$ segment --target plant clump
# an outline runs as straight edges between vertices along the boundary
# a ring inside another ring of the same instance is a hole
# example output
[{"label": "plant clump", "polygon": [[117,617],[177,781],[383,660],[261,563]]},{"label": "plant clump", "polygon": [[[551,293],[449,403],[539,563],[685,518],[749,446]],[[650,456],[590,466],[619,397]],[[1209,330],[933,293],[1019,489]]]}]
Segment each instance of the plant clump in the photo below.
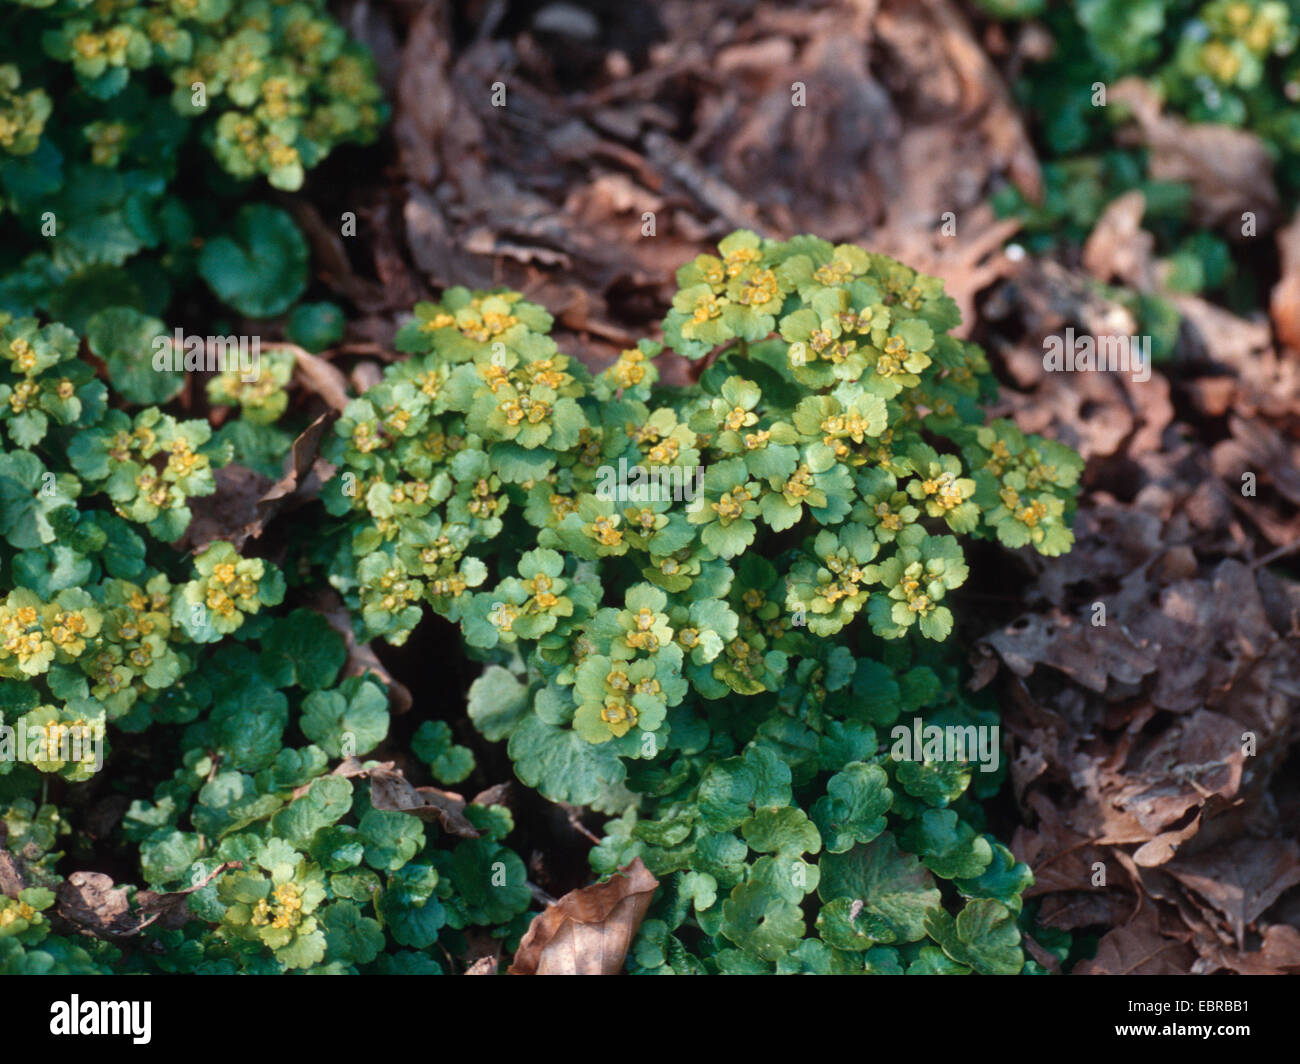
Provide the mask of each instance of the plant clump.
[{"label": "plant clump", "polygon": [[968,759],[892,758],[884,736],[915,718],[972,730],[995,725],[995,711],[960,694],[959,670],[941,646],[955,626],[951,595],[969,578],[962,538],[991,539],[1051,556],[1066,552],[1082,461],[1069,449],[980,414],[995,389],[982,351],[950,335],[959,315],[939,282],[884,256],[810,237],[774,242],[742,230],[685,266],[663,331],[667,345],[705,366],[692,388],[657,387],[660,345],[646,340],[596,375],[556,348],[549,313],[515,293],[448,290],[439,304],[419,304],[397,341],[410,356],[346,409],[325,452],[338,471],[322,498],[341,523],[323,565],[370,635],[402,644],[428,608],[459,625],[467,651],[489,665],[471,693],[470,714],[488,740],[506,740],[519,778],[548,797],[617,814],[592,863],[607,874],[638,856],[669,884],[635,950],[634,969],[684,971],[1020,971],[1018,916],[1029,871],[986,832],[977,799],[995,793],[1002,774],[977,771]]},{"label": "plant clump", "polygon": [[[351,41],[320,0],[132,0],[90,4],[76,0],[0,0],[0,216],[8,233],[0,254],[0,308],[18,315],[40,310],[81,330],[96,310],[120,304],[160,314],[175,291],[198,273],[226,303],[253,317],[273,316],[290,307],[305,285],[292,260],[306,257],[305,242],[287,213],[256,203],[240,207],[242,242],[224,232],[242,182],[264,177],[275,189],[298,190],[306,174],[340,145],[372,142],[387,114],[369,55]],[[255,271],[260,291],[244,288]]]}]

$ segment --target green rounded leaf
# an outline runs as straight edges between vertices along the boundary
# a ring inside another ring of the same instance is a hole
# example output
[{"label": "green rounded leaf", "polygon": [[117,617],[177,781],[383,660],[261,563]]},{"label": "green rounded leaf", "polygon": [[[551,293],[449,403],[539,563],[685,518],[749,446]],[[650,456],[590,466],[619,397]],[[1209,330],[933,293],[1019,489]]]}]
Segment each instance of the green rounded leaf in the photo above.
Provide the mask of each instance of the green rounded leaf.
[{"label": "green rounded leaf", "polygon": [[842,899],[863,902],[854,917],[853,926],[876,943],[914,942],[925,936],[925,913],[939,904],[941,896],[930,874],[913,855],[901,852],[892,834],[886,833],[866,846],[856,846],[844,854],[826,854],[820,860],[821,878],[818,894],[826,902]]},{"label": "green rounded leaf", "polygon": [[342,310],[335,304],[327,302],[298,304],[293,310],[286,325],[286,335],[293,342],[312,352],[322,351],[338,343],[343,336],[345,321]]},{"label": "green rounded leaf", "polygon": [[252,204],[240,208],[231,235],[217,237],[207,242],[200,253],[198,265],[200,274],[219,298],[239,312],[254,318],[272,317],[285,312],[305,290],[308,277],[308,248],[305,240],[290,216],[284,211],[262,204]]},{"label": "green rounded leaf", "polygon": [[86,327],[86,338],[92,352],[103,360],[107,366],[110,388],[133,403],[144,405],[165,403],[179,393],[184,384],[184,374],[167,367],[156,370],[153,359],[160,340],[167,342],[166,353],[171,354],[170,336],[163,322],[126,307],[114,307],[97,312],[89,320]]}]

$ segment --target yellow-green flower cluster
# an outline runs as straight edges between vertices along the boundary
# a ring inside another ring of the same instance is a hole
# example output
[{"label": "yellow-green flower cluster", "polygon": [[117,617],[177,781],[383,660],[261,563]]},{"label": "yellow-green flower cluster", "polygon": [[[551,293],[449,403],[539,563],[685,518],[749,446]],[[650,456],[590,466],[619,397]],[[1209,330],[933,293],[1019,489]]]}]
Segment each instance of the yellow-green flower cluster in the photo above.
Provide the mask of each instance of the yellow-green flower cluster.
[{"label": "yellow-green flower cluster", "polygon": [[1184,44],[1183,63],[1208,76],[1219,86],[1249,88],[1257,84],[1263,75],[1263,63],[1272,55],[1289,55],[1294,49],[1298,35],[1291,9],[1281,0],[1215,0],[1201,9],[1200,18],[1208,30],[1208,36],[1196,44]]},{"label": "yellow-green flower cluster", "polygon": [[6,321],[0,315],[0,424],[4,424],[12,441],[20,447],[30,447],[43,439],[51,425],[70,425],[82,422],[102,410],[106,388],[96,380],[90,367],[77,359],[78,339],[73,331],[57,322],[41,326],[35,318],[22,318]]},{"label": "yellow-green flower cluster", "polygon": [[194,560],[195,578],[180,587],[173,600],[172,620],[194,641],[201,643],[213,642],[240,629],[248,616],[258,613],[263,606],[274,605],[283,599],[284,580],[277,570],[259,558],[243,558],[227,541],[216,541],[199,553]]},{"label": "yellow-green flower cluster", "polygon": [[[323,494],[330,512],[350,518],[350,541],[331,577],[373,634],[400,644],[420,620],[422,601],[458,624],[469,646],[522,664],[547,691],[543,720],[632,759],[655,756],[645,742],[683,702],[775,693],[795,676],[825,670],[824,655],[862,615],[874,636],[896,641],[914,630],[933,641],[947,638],[955,620],[946,600],[968,575],[956,535],[992,536],[1054,554],[1069,545],[1068,515],[1078,471],[1041,440],[1021,437],[1017,472],[1036,493],[1004,519],[1001,499],[978,493],[994,436],[980,436],[979,402],[990,386],[982,351],[948,334],[959,318],[942,285],[886,257],[805,236],[781,243],[740,231],[678,271],[682,287],[664,324],[665,339],[683,355],[711,360],[693,389],[655,389],[654,343],[630,349],[596,377],[555,348],[548,315],[514,293],[449,290],[440,304],[420,304],[396,341],[413,356],[344,410],[325,455],[339,470]],[[1011,525],[1035,520],[1039,529],[1017,541]],[[501,555],[503,542],[521,547],[521,564]]]},{"label": "yellow-green flower cluster", "polygon": [[[173,83],[172,106],[182,117],[216,116],[211,126],[213,152],[224,168],[238,177],[265,175],[276,188],[297,189],[306,173],[340,143],[372,140],[384,118],[384,107],[370,58],[349,41],[321,0],[120,0],[88,4],[73,0],[59,0],[23,17],[49,23],[41,38],[49,58],[70,65],[86,92],[101,101],[117,97],[130,82],[158,69]],[[34,149],[50,111],[50,101],[40,89],[18,96],[17,68],[0,65],[0,148],[21,155]],[[104,120],[92,122],[83,130],[95,165],[115,167],[129,140],[150,130],[109,110]]]},{"label": "yellow-green flower cluster", "polygon": [[113,502],[115,511],[125,519],[147,525],[159,538],[172,542],[183,532],[190,519],[189,498],[212,493],[215,489],[210,456],[201,450],[211,437],[210,427],[203,421],[180,422],[152,406],[131,418],[119,410],[110,410],[95,430],[78,436],[67,449],[73,468],[88,481],[99,484]]},{"label": "yellow-green flower cluster", "polygon": [[291,353],[278,349],[263,354],[258,363],[258,371],[255,380],[246,380],[244,371],[237,368],[219,373],[207,382],[208,400],[217,405],[236,405],[240,407],[241,416],[251,424],[262,425],[272,424],[283,415],[288,405],[288,393],[286,389],[292,375],[295,361]]},{"label": "yellow-green flower cluster", "polygon": [[3,63],[0,67],[0,151],[17,156],[28,155],[36,149],[52,108],[49,96],[39,87],[25,92],[21,91],[21,75],[16,65]]},{"label": "yellow-green flower cluster", "polygon": [[51,601],[43,602],[31,589],[19,588],[10,592],[0,605],[0,676],[29,678],[43,674],[57,661],[64,664],[75,662],[95,644],[103,619],[93,598],[82,589],[65,589]]},{"label": "yellow-green flower cluster", "polygon": [[54,904],[55,896],[53,892],[43,887],[27,887],[18,891],[16,898],[0,894],[0,944],[6,939],[13,939],[25,945],[35,945],[44,941],[49,932],[49,923],[43,912]]},{"label": "yellow-green flower cluster", "polygon": [[289,851],[290,860],[276,861],[267,871],[245,870],[223,877],[217,888],[219,896],[226,906],[221,925],[221,933],[237,939],[263,943],[289,968],[308,968],[324,959],[327,939],[314,914],[327,896],[325,878],[320,869],[300,855]]},{"label": "yellow-green flower cluster", "polygon": [[195,33],[192,55],[172,72],[175,105],[182,114],[200,113],[213,106],[222,108],[215,127],[214,150],[221,164],[238,177],[265,174],[276,188],[295,189],[301,185],[305,169],[315,165],[335,146],[346,141],[366,142],[373,138],[383,118],[382,97],[369,59],[348,42],[341,28],[328,15],[321,0],[308,0],[271,8],[257,0],[234,2],[222,26]]},{"label": "yellow-green flower cluster", "polygon": [[1083,462],[1069,447],[1037,437],[1028,437],[1012,422],[1001,420],[977,430],[965,451],[975,471],[975,502],[985,513],[984,520],[996,530],[999,541],[1012,548],[1030,544],[1047,556],[1066,552],[1074,541],[1068,525],[1067,512],[1082,472]]},{"label": "yellow-green flower cluster", "polygon": [[170,618],[173,597],[170,581],[161,573],[152,577],[143,588],[125,579],[106,582],[102,590],[103,637],[95,651],[84,658],[80,666],[89,679],[91,695],[105,705],[111,719],[127,713],[141,696],[156,695],[178,679],[188,666],[174,645],[183,633],[174,632]]}]

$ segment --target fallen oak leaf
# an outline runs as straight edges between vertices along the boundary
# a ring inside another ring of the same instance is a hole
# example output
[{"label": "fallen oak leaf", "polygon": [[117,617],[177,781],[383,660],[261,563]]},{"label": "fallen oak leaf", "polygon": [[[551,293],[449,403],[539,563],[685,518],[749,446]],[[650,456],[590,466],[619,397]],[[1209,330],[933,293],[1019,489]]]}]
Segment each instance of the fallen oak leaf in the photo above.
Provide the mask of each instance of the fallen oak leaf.
[{"label": "fallen oak leaf", "polygon": [[463,814],[467,803],[460,794],[431,787],[414,787],[399,770],[371,766],[363,774],[369,778],[371,785],[371,803],[375,809],[408,812],[427,822],[437,822],[447,831],[463,838],[477,838],[481,834]]},{"label": "fallen oak leaf", "polygon": [[1260,138],[1252,133],[1217,123],[1190,123],[1162,112],[1162,101],[1146,82],[1137,77],[1126,77],[1110,89],[1111,102],[1129,107],[1140,130],[1140,138],[1148,150],[1148,173],[1153,180],[1191,183],[1199,223],[1212,227],[1229,226],[1246,210],[1255,214],[1260,232],[1274,228],[1280,201],[1272,175],[1272,161]]},{"label": "fallen oak leaf", "polygon": [[1146,906],[1127,925],[1111,929],[1100,940],[1096,955],[1073,968],[1073,975],[1117,975],[1184,974],[1189,970],[1194,958],[1194,951],[1183,942],[1161,933],[1152,907]]},{"label": "fallen oak leaf", "polygon": [[281,478],[264,491],[255,504],[260,525],[265,525],[293,495],[302,494],[309,498],[319,493],[319,486],[330,474],[322,470],[312,491],[308,484],[311,475],[321,466],[332,472],[332,467],[317,458],[321,439],[337,417],[337,413],[330,411],[319,416],[293,441],[289,466]]},{"label": "fallen oak leaf", "polygon": [[166,929],[178,929],[192,918],[185,903],[189,895],[202,888],[227,869],[241,867],[239,862],[222,864],[185,890],[163,893],[140,891],[134,896],[134,910],[127,886],[116,886],[111,877],[103,873],[90,871],[73,871],[56,893],[56,911],[59,917],[76,927],[78,931],[102,939],[115,940],[134,937],[156,922]]},{"label": "fallen oak leaf", "polygon": [[522,940],[507,975],[609,975],[621,972],[627,951],[649,908],[658,883],[639,857],[608,880],[569,892],[534,919]]},{"label": "fallen oak leaf", "polygon": [[101,938],[120,938],[134,936],[158,918],[130,913],[127,887],[116,886],[110,876],[97,872],[76,871],[70,874],[67,880],[59,887],[56,897],[57,913],[82,930]]},{"label": "fallen oak leaf", "polygon": [[1185,887],[1199,895],[1225,916],[1236,938],[1239,950],[1244,947],[1247,931],[1258,917],[1283,893],[1300,882],[1300,847],[1291,839],[1239,839],[1227,845],[1193,855],[1176,857],[1164,868]]},{"label": "fallen oak leaf", "polygon": [[1104,692],[1112,678],[1126,684],[1135,684],[1158,667],[1151,660],[1162,648],[1148,639],[1138,640],[1121,624],[1103,627],[1082,624],[1062,611],[1056,610],[1049,615],[1025,614],[1007,626],[984,637],[979,643],[993,649],[1012,672],[1023,678],[1032,674],[1037,665],[1048,665],[1062,672],[1080,685],[1099,693]]},{"label": "fallen oak leaf", "polygon": [[218,539],[228,541],[240,552],[249,538],[260,537],[264,518],[259,514],[260,501],[274,482],[255,471],[234,462],[214,471],[216,490],[212,495],[193,498],[190,502],[192,517],[176,546],[196,554]]},{"label": "fallen oak leaf", "polygon": [[334,410],[340,412],[344,410],[350,401],[347,391],[347,381],[343,373],[326,359],[308,352],[300,346],[288,343],[270,344],[265,349],[284,351],[294,355],[298,375],[305,388],[322,399]]},{"label": "fallen oak leaf", "polygon": [[1289,224],[1277,232],[1277,244],[1282,274],[1270,293],[1270,313],[1276,332],[1284,347],[1300,352],[1300,211]]}]

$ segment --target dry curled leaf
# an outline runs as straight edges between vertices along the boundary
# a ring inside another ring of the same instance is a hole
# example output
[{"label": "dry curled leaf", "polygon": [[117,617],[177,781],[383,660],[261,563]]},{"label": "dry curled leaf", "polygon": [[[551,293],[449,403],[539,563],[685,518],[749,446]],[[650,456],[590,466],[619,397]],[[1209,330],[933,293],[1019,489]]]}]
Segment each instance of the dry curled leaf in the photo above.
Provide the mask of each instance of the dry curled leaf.
[{"label": "dry curled leaf", "polygon": [[247,540],[260,538],[269,520],[292,500],[304,501],[319,492],[320,483],[332,467],[317,458],[321,438],[337,415],[329,411],[319,417],[294,440],[288,469],[279,481],[274,481],[251,469],[233,462],[214,471],[215,494],[190,499],[192,518],[178,544],[196,554],[216,540],[228,541],[241,552]]},{"label": "dry curled leaf", "polygon": [[1095,957],[1076,966],[1072,974],[1093,975],[1156,975],[1187,974],[1196,954],[1187,944],[1162,934],[1153,908],[1147,905],[1127,925],[1110,930],[1100,940]]},{"label": "dry curled leaf", "polygon": [[1248,211],[1255,215],[1259,232],[1273,229],[1280,200],[1272,177],[1272,159],[1260,139],[1250,132],[1215,123],[1190,123],[1161,112],[1161,104],[1152,88],[1139,77],[1121,79],[1111,90],[1111,101],[1129,106],[1139,126],[1141,139],[1148,149],[1148,172],[1154,180],[1191,183],[1199,222],[1210,227],[1239,222],[1241,213]]},{"label": "dry curled leaf", "polygon": [[1294,351],[1300,351],[1300,210],[1289,225],[1278,231],[1277,240],[1281,270],[1281,277],[1272,289],[1270,299],[1270,313],[1278,336],[1284,346]]},{"label": "dry curled leaf", "polygon": [[133,937],[155,923],[167,929],[178,929],[192,918],[187,906],[187,897],[203,887],[229,868],[241,866],[237,862],[222,864],[185,890],[162,893],[141,890],[131,900],[127,886],[116,886],[112,878],[104,873],[88,871],[74,871],[59,887],[56,897],[56,909],[58,916],[75,926],[81,932],[109,940]]},{"label": "dry curled leaf", "polygon": [[332,472],[333,467],[317,457],[322,439],[338,415],[331,411],[321,415],[303,430],[293,442],[288,467],[281,479],[269,487],[256,502],[256,510],[260,523],[264,524],[295,496],[310,498],[319,493],[320,485]]},{"label": "dry curled leaf", "polygon": [[344,410],[350,401],[347,391],[347,380],[343,373],[329,361],[298,346],[286,343],[274,345],[275,349],[287,351],[295,357],[297,374],[308,392],[316,394],[332,409],[340,412]]},{"label": "dry curled leaf", "polygon": [[514,975],[612,975],[621,972],[627,951],[648,909],[659,883],[638,857],[609,880],[570,892],[535,918],[523,938],[508,973]]},{"label": "dry curled leaf", "polygon": [[466,803],[461,795],[432,787],[414,787],[400,771],[373,767],[363,773],[369,777],[371,785],[371,803],[375,809],[408,812],[426,821],[437,822],[447,831],[460,837],[477,838],[480,833],[464,815]]},{"label": "dry curled leaf", "polygon": [[216,540],[229,541],[237,551],[242,550],[247,540],[261,535],[263,523],[258,510],[259,502],[274,482],[257,472],[238,464],[232,463],[214,471],[216,490],[211,496],[194,497],[189,503],[193,517],[177,545],[197,553]]}]

